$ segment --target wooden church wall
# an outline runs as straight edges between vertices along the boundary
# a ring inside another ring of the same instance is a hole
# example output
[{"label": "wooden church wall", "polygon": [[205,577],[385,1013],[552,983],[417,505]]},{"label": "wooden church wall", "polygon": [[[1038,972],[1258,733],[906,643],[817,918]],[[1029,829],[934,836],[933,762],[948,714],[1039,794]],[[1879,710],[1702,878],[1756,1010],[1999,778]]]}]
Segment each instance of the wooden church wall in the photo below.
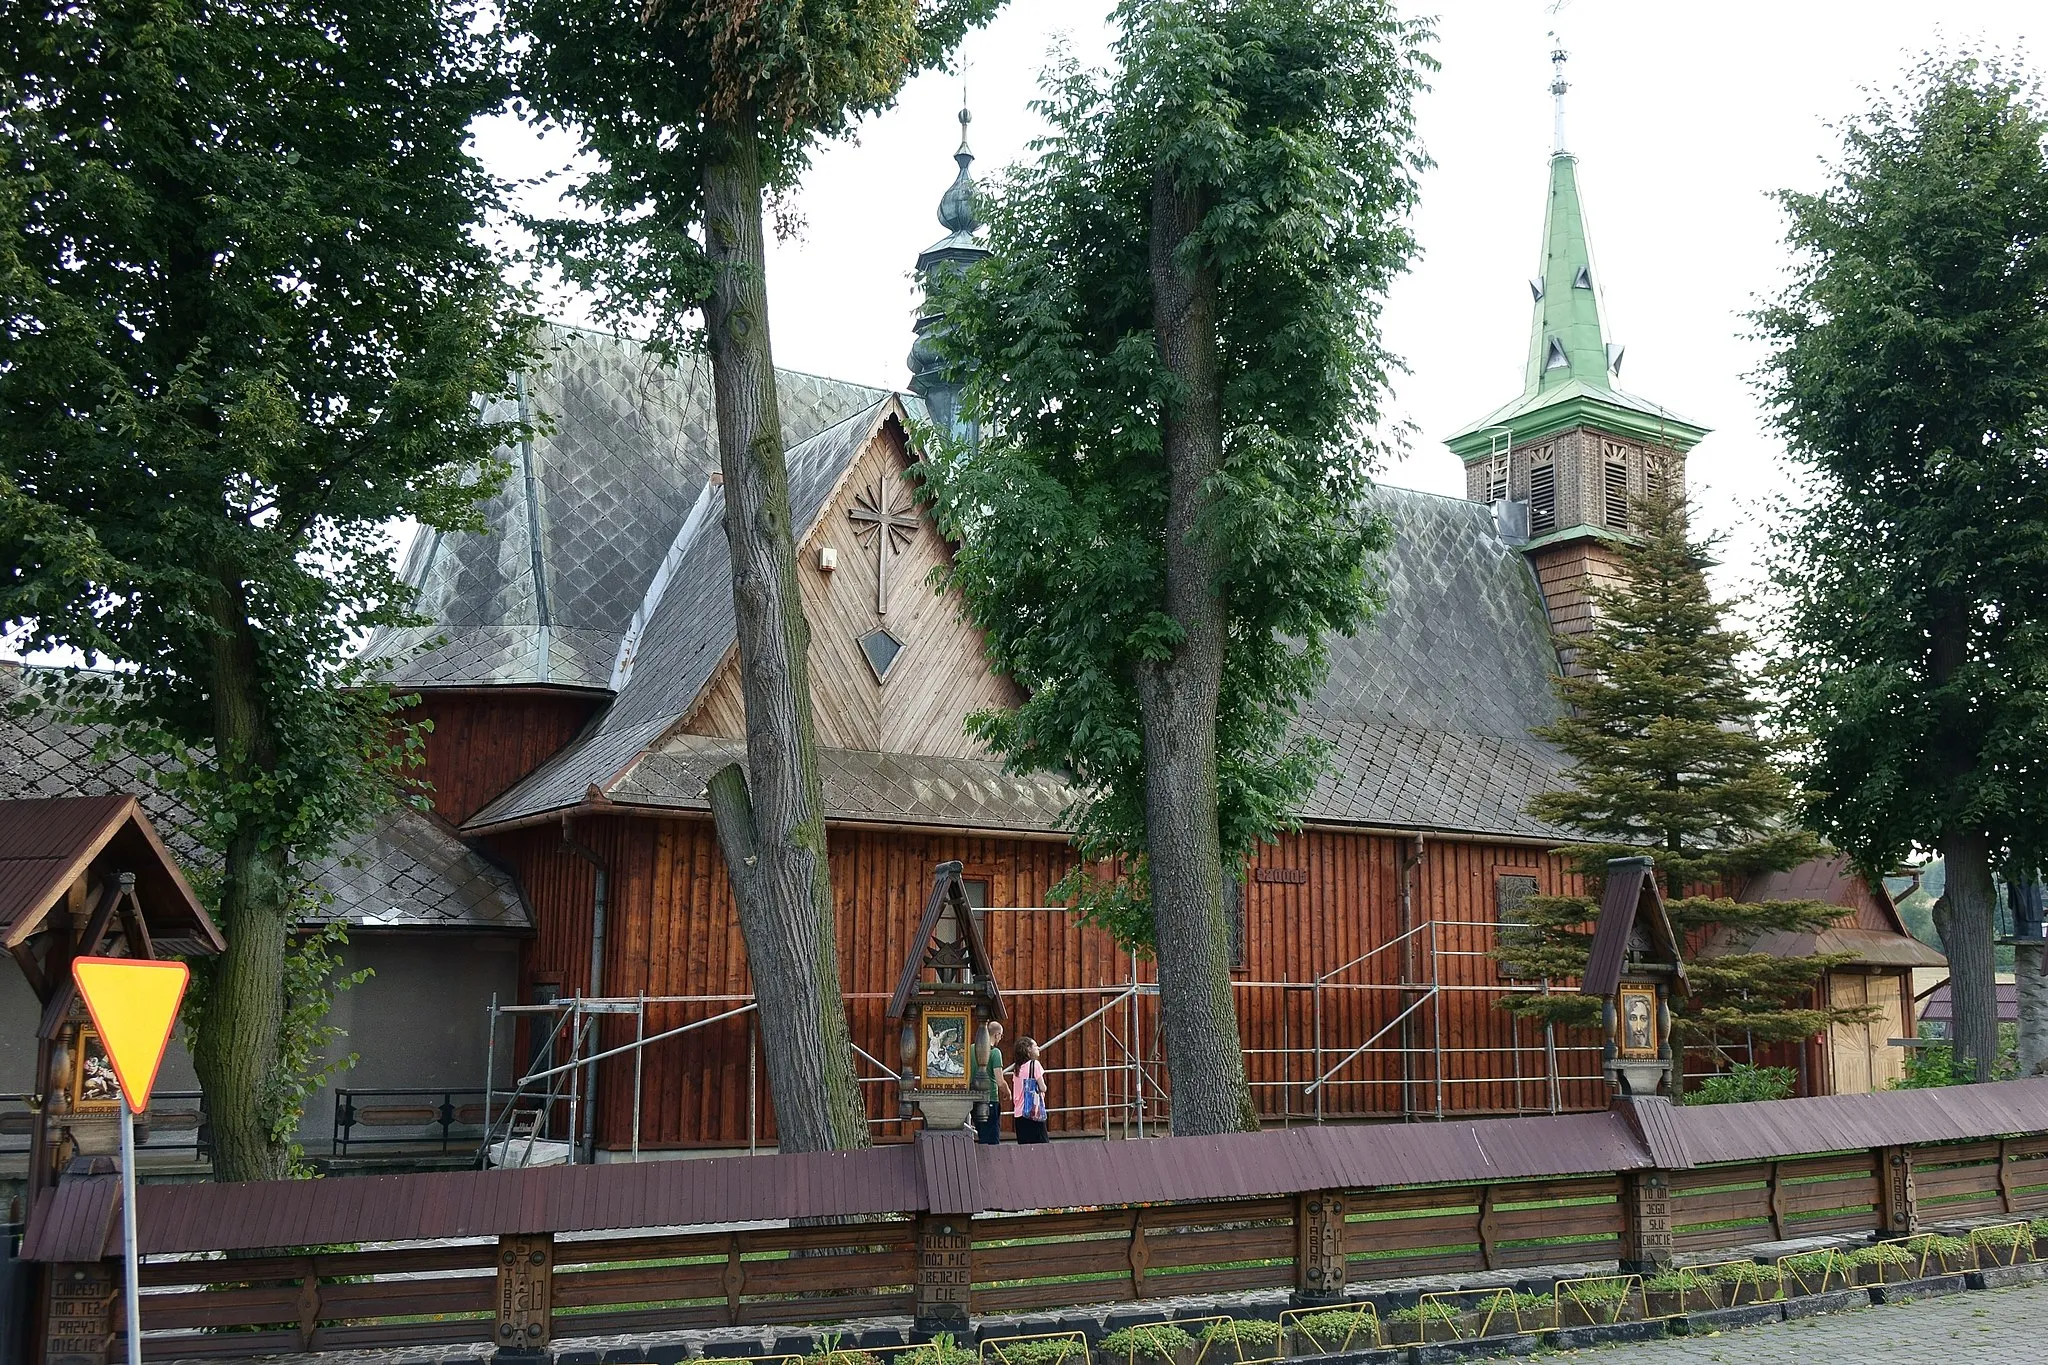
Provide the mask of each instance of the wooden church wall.
[{"label": "wooden church wall", "polygon": [[[1542,893],[1575,890],[1573,873],[1545,850],[1431,839],[1410,871],[1413,921],[1421,925],[1405,991],[1401,950],[1387,945],[1399,936],[1402,870],[1412,839],[1313,829],[1261,850],[1246,886],[1243,968],[1234,975],[1249,1076],[1262,1114],[1277,1123],[1318,1113],[1306,1083],[1395,1020],[1433,978],[1443,988],[1322,1091],[1322,1115],[1396,1118],[1409,1113],[1518,1111],[1549,1106],[1541,1031],[1495,1007],[1501,979],[1489,953],[1498,875],[1535,875]],[[1071,858],[1061,842],[835,826],[829,843],[843,977],[860,1075],[879,1078],[897,1059],[883,1012],[938,861],[961,860],[965,876],[987,880],[991,910],[983,918],[1011,1017],[1008,1036],[1048,1039],[1153,974],[1064,910],[999,908],[1042,905]],[[577,818],[574,833],[611,865],[604,995],[688,995],[700,1000],[648,1008],[649,1034],[728,1011],[750,1000],[744,947],[709,820],[610,815]],[[774,1140],[764,1070],[750,1098],[747,1015],[650,1047],[644,1057],[642,1147],[741,1146]],[[521,877],[539,921],[525,976],[567,995],[588,989],[592,872],[551,825],[498,836],[489,842]],[[1156,996],[1124,1001],[1048,1053],[1057,1129],[1122,1132],[1132,1078],[1126,1057],[1141,1050],[1152,1087],[1160,1070]],[[630,1145],[633,1068],[625,1058],[609,1064],[600,1082],[603,1146]],[[1604,1107],[1597,1058],[1569,1050],[1592,1041],[1561,1036],[1564,1108]],[[873,1117],[894,1118],[894,1085],[864,1083]],[[631,1018],[606,1021],[608,1047],[632,1040]],[[876,1126],[878,1139],[901,1135],[894,1122]]]},{"label": "wooden church wall", "polygon": [[426,690],[406,713],[409,720],[432,722],[432,730],[424,735],[425,763],[420,772],[432,782],[431,800],[436,813],[452,824],[461,824],[534,770],[576,736],[595,711],[599,699],[587,694],[546,690],[516,691],[510,689],[487,692]]}]

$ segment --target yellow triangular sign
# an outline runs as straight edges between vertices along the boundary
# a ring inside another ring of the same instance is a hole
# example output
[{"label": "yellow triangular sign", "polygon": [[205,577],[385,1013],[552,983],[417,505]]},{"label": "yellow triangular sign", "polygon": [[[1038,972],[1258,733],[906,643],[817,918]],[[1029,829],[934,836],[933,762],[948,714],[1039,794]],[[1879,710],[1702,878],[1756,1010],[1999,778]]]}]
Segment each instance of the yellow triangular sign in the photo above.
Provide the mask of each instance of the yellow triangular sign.
[{"label": "yellow triangular sign", "polygon": [[143,1113],[169,1040],[190,972],[184,962],[79,956],[72,965],[74,979],[132,1113]]}]

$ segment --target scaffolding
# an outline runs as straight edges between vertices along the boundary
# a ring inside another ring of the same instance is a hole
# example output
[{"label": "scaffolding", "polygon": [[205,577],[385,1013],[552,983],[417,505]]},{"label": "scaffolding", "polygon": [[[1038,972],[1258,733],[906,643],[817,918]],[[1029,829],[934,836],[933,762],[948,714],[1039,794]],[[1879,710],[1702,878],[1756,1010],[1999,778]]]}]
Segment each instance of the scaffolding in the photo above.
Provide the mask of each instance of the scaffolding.
[{"label": "scaffolding", "polygon": [[[1560,1042],[1554,1027],[1507,1015],[1511,1041],[1505,1046],[1472,1046],[1447,1036],[1460,1009],[1468,1018],[1507,995],[1550,993],[1548,981],[1490,980],[1498,923],[1429,919],[1307,982],[1233,980],[1239,1020],[1277,1020],[1278,1039],[1245,1044],[1249,1082],[1262,1111],[1278,1123],[1439,1119],[1479,1113],[1558,1113],[1574,1107],[1567,1090],[1600,1082],[1600,1046]],[[646,1050],[713,1026],[754,1019],[752,997],[724,995],[576,997],[525,1005],[490,1004],[481,1162],[500,1166],[596,1160],[596,1085],[599,1063],[632,1056],[630,1160],[642,1156]],[[1018,988],[1003,992],[1012,1009],[1040,1001],[1054,1017],[1078,1016],[1040,1043],[1056,1114],[1110,1138],[1162,1133],[1171,1116],[1156,982],[1144,979],[1134,958],[1124,956],[1124,980],[1088,987]],[[856,1074],[877,1130],[899,1125],[895,1070],[855,1042]],[[762,1101],[758,1031],[747,1030],[747,1151],[761,1150]],[[528,1063],[512,1081],[499,1082],[499,1026],[504,1020],[529,1021]],[[649,1034],[647,1013],[656,1006],[710,1008],[714,1013]],[[633,1039],[607,1048],[599,1044],[599,1024],[606,1017],[632,1018]],[[1368,1020],[1363,1037],[1341,1037],[1346,1019]],[[879,995],[848,993],[848,1003],[883,1000]],[[1305,1036],[1295,1037],[1295,1016],[1305,1016]],[[1495,1098],[1484,1103],[1471,1092],[1489,1090]]]}]

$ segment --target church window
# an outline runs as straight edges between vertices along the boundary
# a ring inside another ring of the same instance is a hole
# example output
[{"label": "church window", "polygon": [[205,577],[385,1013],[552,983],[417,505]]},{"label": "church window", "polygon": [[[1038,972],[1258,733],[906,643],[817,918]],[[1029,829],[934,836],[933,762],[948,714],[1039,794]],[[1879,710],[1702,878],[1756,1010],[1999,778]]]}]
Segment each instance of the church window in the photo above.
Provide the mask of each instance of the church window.
[{"label": "church window", "polygon": [[1645,485],[1647,494],[1652,500],[1660,502],[1676,493],[1675,463],[1668,458],[1652,456],[1645,461]]},{"label": "church window", "polygon": [[1592,286],[1589,267],[1585,265],[1579,265],[1573,283],[1575,288],[1591,290]]},{"label": "church window", "polygon": [[1570,364],[1564,345],[1559,337],[1551,336],[1548,342],[1548,350],[1544,369],[1549,370],[1565,368]]},{"label": "church window", "polygon": [[858,642],[878,682],[884,681],[905,647],[902,642],[885,629],[879,628],[859,637]]},{"label": "church window", "polygon": [[1532,467],[1530,474],[1530,530],[1532,535],[1542,534],[1556,529],[1556,479],[1554,463],[1546,455],[1546,457]]},{"label": "church window", "polygon": [[[1498,942],[1500,949],[1509,950],[1523,946],[1535,947],[1540,936],[1527,925],[1528,901],[1539,893],[1539,879],[1534,875],[1506,874],[1496,876],[1496,906],[1499,926]],[[1498,970],[1503,978],[1527,977],[1531,972],[1526,966],[1506,959],[1500,959]]]},{"label": "church window", "polygon": [[1603,483],[1605,523],[1610,529],[1627,530],[1629,525],[1628,486],[1627,465],[1610,458],[1604,462],[1604,479]]}]

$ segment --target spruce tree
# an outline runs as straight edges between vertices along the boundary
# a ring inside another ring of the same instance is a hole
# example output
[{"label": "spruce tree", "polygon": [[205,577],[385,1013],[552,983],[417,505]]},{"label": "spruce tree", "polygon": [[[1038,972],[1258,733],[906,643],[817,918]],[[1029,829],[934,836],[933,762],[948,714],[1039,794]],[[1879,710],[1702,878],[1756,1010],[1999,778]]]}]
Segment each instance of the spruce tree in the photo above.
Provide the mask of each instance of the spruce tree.
[{"label": "spruce tree", "polygon": [[[1821,841],[1792,820],[1794,789],[1777,762],[1777,746],[1756,728],[1765,706],[1748,663],[1754,642],[1728,623],[1705,578],[1711,544],[1691,538],[1680,500],[1650,498],[1632,504],[1635,534],[1617,546],[1619,581],[1590,589],[1598,611],[1591,631],[1560,642],[1574,650],[1574,668],[1557,682],[1567,715],[1535,732],[1571,758],[1570,787],[1537,796],[1528,809],[1539,818],[1583,832],[1587,840],[1564,849],[1596,890],[1595,897],[1538,897],[1529,902],[1523,930],[1505,930],[1497,956],[1521,977],[1558,981],[1578,977],[1585,967],[1597,914],[1597,888],[1608,858],[1652,854],[1675,928],[1696,943],[1710,925],[1730,928],[1736,940],[1766,930],[1814,931],[1835,921],[1843,909],[1817,902],[1738,903],[1730,895],[1756,874],[1785,870],[1822,852]],[[1822,974],[1840,958],[1737,953],[1686,964],[1693,995],[1673,1005],[1678,1044],[1720,1051],[1737,1037],[1766,1042],[1807,1038],[1838,1020],[1862,1019],[1864,1012],[1809,1004]],[[1510,994],[1501,1004],[1514,1012],[1561,1023],[1591,1026],[1600,1022],[1601,1001],[1574,993]]]}]

